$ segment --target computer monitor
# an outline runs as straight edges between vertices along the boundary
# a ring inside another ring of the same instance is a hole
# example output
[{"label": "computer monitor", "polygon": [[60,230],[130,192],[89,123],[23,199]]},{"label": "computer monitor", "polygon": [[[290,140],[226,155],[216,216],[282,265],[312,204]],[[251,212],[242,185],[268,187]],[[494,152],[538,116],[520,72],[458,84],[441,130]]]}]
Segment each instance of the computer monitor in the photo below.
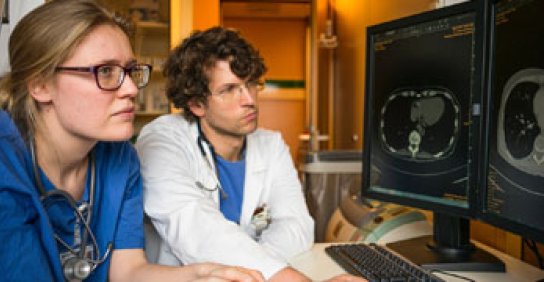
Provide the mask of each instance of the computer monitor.
[{"label": "computer monitor", "polygon": [[485,1],[471,1],[373,26],[367,28],[367,58],[364,127],[363,196],[433,211],[434,231],[433,238],[422,238],[389,244],[389,247],[416,263],[429,268],[447,270],[458,270],[499,271],[504,270],[504,265],[494,257],[476,248],[470,243],[469,220],[477,215],[478,201],[478,184],[479,145],[482,137],[480,123],[481,102],[483,94],[485,26]]},{"label": "computer monitor", "polygon": [[491,26],[489,84],[488,84],[490,96],[488,102],[489,113],[488,140],[489,147],[487,159],[482,165],[485,185],[483,190],[481,219],[490,223],[521,235],[525,238],[544,242],[544,22],[541,15],[544,10],[544,1],[528,0],[493,1],[491,9]]}]

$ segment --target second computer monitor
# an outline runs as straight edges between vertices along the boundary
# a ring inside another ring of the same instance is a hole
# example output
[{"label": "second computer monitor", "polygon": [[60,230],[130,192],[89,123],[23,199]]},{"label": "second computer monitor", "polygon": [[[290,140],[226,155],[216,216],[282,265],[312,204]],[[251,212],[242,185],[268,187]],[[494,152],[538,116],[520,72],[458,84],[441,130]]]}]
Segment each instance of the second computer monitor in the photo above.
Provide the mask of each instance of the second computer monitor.
[{"label": "second computer monitor", "polygon": [[493,2],[491,17],[490,57],[489,104],[489,122],[488,133],[489,155],[488,162],[483,162],[484,178],[487,182],[483,190],[483,220],[522,235],[527,238],[544,242],[544,22],[541,18],[544,10],[544,1],[536,0],[502,0]]}]

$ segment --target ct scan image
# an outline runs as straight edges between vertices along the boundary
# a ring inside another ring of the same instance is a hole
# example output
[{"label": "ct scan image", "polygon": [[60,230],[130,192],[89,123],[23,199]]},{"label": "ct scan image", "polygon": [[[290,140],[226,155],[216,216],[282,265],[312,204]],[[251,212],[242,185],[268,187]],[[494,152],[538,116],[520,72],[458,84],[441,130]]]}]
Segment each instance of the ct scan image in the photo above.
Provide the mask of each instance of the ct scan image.
[{"label": "ct scan image", "polygon": [[502,158],[515,168],[523,172],[533,175],[544,176],[544,69],[524,69],[514,74],[507,82],[502,93],[500,110],[497,125],[497,135],[498,153]]},{"label": "ct scan image", "polygon": [[453,152],[454,146],[458,138],[459,126],[459,103],[450,90],[438,87],[430,87],[422,90],[402,89],[393,91],[385,103],[381,110],[380,132],[382,146],[395,157],[415,162],[422,161],[433,161],[446,158]]}]

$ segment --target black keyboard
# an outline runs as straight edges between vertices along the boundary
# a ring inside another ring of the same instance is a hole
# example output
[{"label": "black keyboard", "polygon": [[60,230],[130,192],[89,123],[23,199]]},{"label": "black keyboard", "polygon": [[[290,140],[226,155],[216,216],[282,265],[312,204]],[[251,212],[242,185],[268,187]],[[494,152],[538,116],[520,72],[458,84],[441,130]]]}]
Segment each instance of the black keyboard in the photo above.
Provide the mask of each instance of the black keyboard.
[{"label": "black keyboard", "polygon": [[326,247],[325,252],[349,273],[365,278],[370,282],[394,281],[425,282],[440,282],[444,280],[436,276],[392,252],[386,248],[375,244],[366,244],[359,243],[355,244],[335,245]]}]

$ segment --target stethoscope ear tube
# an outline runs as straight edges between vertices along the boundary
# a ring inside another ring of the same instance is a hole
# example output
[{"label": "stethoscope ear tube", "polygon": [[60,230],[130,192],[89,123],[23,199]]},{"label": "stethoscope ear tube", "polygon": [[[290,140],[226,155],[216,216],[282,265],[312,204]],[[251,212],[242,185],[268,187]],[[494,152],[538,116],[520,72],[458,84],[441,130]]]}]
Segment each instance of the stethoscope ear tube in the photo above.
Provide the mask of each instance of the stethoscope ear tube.
[{"label": "stethoscope ear tube", "polygon": [[[210,173],[216,182],[216,186],[212,188],[205,186],[201,181],[196,181],[195,184],[198,188],[204,191],[211,192],[218,190],[220,191],[221,197],[224,201],[228,198],[228,194],[224,190],[221,185],[216,167],[212,164],[215,160],[215,153],[212,145],[208,141],[202,134],[200,127],[198,124],[199,134],[197,140],[197,144],[201,153],[201,154],[205,161]],[[206,143],[210,152],[208,156],[204,147],[203,143]]]},{"label": "stethoscope ear tube", "polygon": [[199,133],[199,136],[197,138],[197,144],[202,155],[205,157],[207,156],[206,152],[202,144],[204,142],[208,143],[207,141],[203,140],[203,139]]}]

